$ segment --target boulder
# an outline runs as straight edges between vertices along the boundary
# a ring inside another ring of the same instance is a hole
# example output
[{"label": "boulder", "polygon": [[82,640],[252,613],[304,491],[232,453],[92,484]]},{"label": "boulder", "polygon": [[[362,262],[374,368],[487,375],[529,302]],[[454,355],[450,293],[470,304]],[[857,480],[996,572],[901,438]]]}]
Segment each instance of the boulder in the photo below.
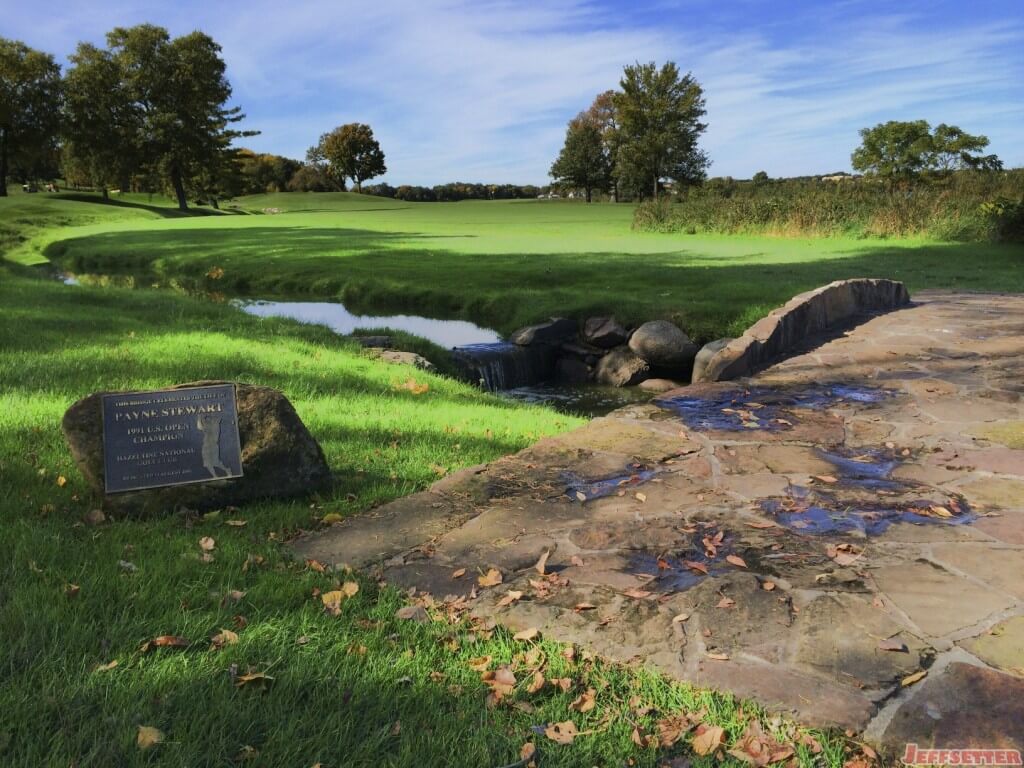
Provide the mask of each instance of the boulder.
[{"label": "boulder", "polygon": [[378,348],[370,348],[370,352],[374,354],[381,360],[388,363],[412,365],[422,370],[429,371],[435,371],[436,367],[429,360],[415,352]]},{"label": "boulder", "polygon": [[702,381],[705,369],[713,357],[733,340],[732,338],[722,338],[705,344],[698,352],[694,360],[693,368],[691,376],[691,380],[695,382]]},{"label": "boulder", "polygon": [[680,370],[689,367],[698,351],[697,347],[682,330],[670,322],[662,320],[656,320],[642,324],[629,339],[629,349],[653,367],[671,370]]},{"label": "boulder", "polygon": [[614,317],[591,317],[585,321],[583,331],[583,340],[600,348],[609,349],[624,344],[628,339],[628,333],[625,328],[618,323]]},{"label": "boulder", "polygon": [[638,385],[639,389],[656,393],[662,393],[686,386],[685,382],[676,381],[671,379],[661,378],[653,378],[642,381]]},{"label": "boulder", "polygon": [[594,373],[595,380],[599,383],[620,387],[637,384],[646,379],[650,373],[650,367],[647,362],[632,352],[628,346],[623,345],[613,349],[599,360]]},{"label": "boulder", "polygon": [[[330,485],[331,474],[322,450],[305,426],[285,396],[273,388],[238,383],[235,392],[243,477],[105,495],[102,402],[103,392],[91,394],[72,405],[63,416],[62,430],[76,464],[88,483],[102,499],[105,508],[118,512],[147,514],[172,511],[180,507],[202,510],[240,504],[261,499],[305,495]],[[220,381],[205,381],[178,385],[169,389],[228,383]]]},{"label": "boulder", "polygon": [[575,357],[561,357],[556,364],[556,379],[560,382],[568,384],[577,384],[587,382],[590,377],[590,369],[584,361]]},{"label": "boulder", "polygon": [[512,343],[522,346],[534,344],[550,344],[557,345],[574,339],[577,335],[577,323],[571,319],[563,318],[552,318],[546,322],[521,328],[513,333],[509,338]]}]

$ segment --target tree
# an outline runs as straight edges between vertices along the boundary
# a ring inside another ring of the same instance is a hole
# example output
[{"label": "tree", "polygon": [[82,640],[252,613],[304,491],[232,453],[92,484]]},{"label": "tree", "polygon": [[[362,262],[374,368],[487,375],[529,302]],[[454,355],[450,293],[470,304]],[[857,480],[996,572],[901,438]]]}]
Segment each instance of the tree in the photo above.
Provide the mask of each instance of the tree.
[{"label": "tree", "polygon": [[563,148],[550,169],[550,174],[555,181],[584,189],[586,202],[591,203],[593,189],[606,189],[610,176],[610,163],[598,125],[587,117],[586,113],[581,113],[569,123]]},{"label": "tree", "polygon": [[616,160],[619,178],[640,190],[646,185],[657,198],[662,178],[672,179],[681,185],[703,180],[709,160],[696,144],[707,125],[699,121],[706,113],[702,89],[689,73],[681,76],[675,62],[668,62],[659,69],[652,63],[627,66],[620,82],[621,92],[614,94],[613,101],[619,124],[620,146]]},{"label": "tree", "polygon": [[321,136],[317,145],[309,150],[307,157],[312,162],[326,162],[331,174],[340,179],[352,178],[357,192],[361,192],[362,182],[382,174],[386,173],[385,156],[369,125],[358,123],[351,123],[340,126],[332,131]]},{"label": "tree", "polygon": [[127,186],[127,179],[139,168],[142,137],[141,115],[128,92],[121,67],[110,52],[82,42],[70,59],[72,66],[65,75],[65,138],[62,160],[66,179],[72,176],[101,189],[105,199],[108,195],[108,186]]},{"label": "tree", "polygon": [[863,143],[851,154],[852,167],[856,170],[876,175],[893,183],[910,180],[924,171],[949,172],[953,170],[970,168],[986,170],[999,169],[1003,165],[995,155],[985,156],[974,154],[989,145],[988,137],[968,134],[958,127],[941,124],[932,131],[928,122],[924,120],[911,121],[889,121],[859,131]]},{"label": "tree", "polygon": [[612,202],[618,202],[618,190],[616,162],[619,153],[620,137],[618,118],[615,105],[615,91],[607,90],[597,95],[591,105],[586,112],[587,119],[594,123],[600,131],[605,151],[609,161],[609,180]]},{"label": "tree", "polygon": [[22,42],[0,38],[0,196],[7,196],[7,176],[13,170],[27,179],[44,169],[48,170],[55,164],[61,107],[61,91],[60,68],[51,55],[30,48]]},{"label": "tree", "polygon": [[770,182],[770,178],[766,171],[761,170],[755,173],[752,178],[752,181],[755,186],[762,186]]}]

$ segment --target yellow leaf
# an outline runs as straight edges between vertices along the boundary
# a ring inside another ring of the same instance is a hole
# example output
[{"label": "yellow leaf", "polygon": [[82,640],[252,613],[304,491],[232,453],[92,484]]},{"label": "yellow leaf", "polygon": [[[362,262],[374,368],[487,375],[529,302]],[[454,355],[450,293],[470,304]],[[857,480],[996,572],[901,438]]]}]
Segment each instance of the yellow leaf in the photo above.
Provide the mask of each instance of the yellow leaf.
[{"label": "yellow leaf", "polygon": [[503,578],[501,573],[498,569],[492,568],[487,571],[486,574],[479,576],[477,580],[479,585],[485,587],[495,586],[503,582]]},{"label": "yellow leaf", "polygon": [[333,616],[340,615],[341,605],[344,599],[344,593],[340,590],[332,590],[321,595],[321,599],[324,606],[325,612]]},{"label": "yellow leaf", "polygon": [[97,672],[104,672],[109,671],[117,667],[119,663],[117,659],[115,659],[107,663],[97,666],[95,670]]},{"label": "yellow leaf", "polygon": [[235,527],[243,527],[247,525],[247,521],[240,519],[230,519],[225,521],[227,525]]},{"label": "yellow leaf", "polygon": [[239,639],[237,633],[227,629],[223,629],[218,633],[211,638],[211,650],[218,650],[227,645],[237,644]]},{"label": "yellow leaf", "polygon": [[672,619],[672,623],[681,623],[687,621],[690,615],[686,613],[682,613],[677,615]]},{"label": "yellow leaf", "polygon": [[488,655],[486,656],[477,657],[469,660],[468,664],[470,668],[476,671],[481,672],[487,669],[490,665],[492,661],[492,657]]},{"label": "yellow leaf", "polygon": [[640,492],[636,492],[635,494],[635,498],[642,503],[646,502],[647,497],[645,493]]},{"label": "yellow leaf", "polygon": [[460,568],[452,573],[451,576],[452,579],[456,579],[460,578],[466,574],[466,568]]},{"label": "yellow leaf", "polygon": [[328,513],[321,518],[321,522],[326,525],[329,525],[341,522],[344,519],[342,515],[338,513]]},{"label": "yellow leaf", "polygon": [[59,487],[63,487],[65,486],[67,482],[66,478],[62,475],[61,475],[57,478],[56,482]]},{"label": "yellow leaf", "polygon": [[921,670],[905,677],[901,681],[901,686],[904,687],[910,686],[927,676],[927,670]]},{"label": "yellow leaf", "polygon": [[357,582],[351,581],[346,581],[342,586],[342,591],[346,597],[351,597],[359,592],[359,586]]},{"label": "yellow leaf", "polygon": [[236,687],[241,688],[249,686],[252,687],[260,687],[265,686],[275,679],[261,672],[248,673],[250,674],[240,675],[235,682]]},{"label": "yellow leaf", "polygon": [[707,658],[720,661],[725,661],[730,659],[729,654],[722,652],[712,652],[710,651],[706,653]]},{"label": "yellow leaf", "polygon": [[726,561],[738,567],[747,568],[747,565],[743,559],[739,556],[730,554],[725,557]]},{"label": "yellow leaf", "polygon": [[595,708],[596,704],[596,690],[593,688],[588,688],[585,692],[578,697],[570,704],[570,708],[581,713],[585,713]]},{"label": "yellow leaf", "polygon": [[535,627],[531,627],[515,634],[512,639],[517,640],[528,641],[536,638],[539,634],[539,630]]},{"label": "yellow leaf", "polygon": [[138,726],[137,741],[137,745],[140,750],[146,750],[164,741],[165,736],[159,729],[149,726]]},{"label": "yellow leaf", "polygon": [[509,590],[497,603],[497,607],[505,607],[521,599],[523,594],[521,591],[513,590]]}]

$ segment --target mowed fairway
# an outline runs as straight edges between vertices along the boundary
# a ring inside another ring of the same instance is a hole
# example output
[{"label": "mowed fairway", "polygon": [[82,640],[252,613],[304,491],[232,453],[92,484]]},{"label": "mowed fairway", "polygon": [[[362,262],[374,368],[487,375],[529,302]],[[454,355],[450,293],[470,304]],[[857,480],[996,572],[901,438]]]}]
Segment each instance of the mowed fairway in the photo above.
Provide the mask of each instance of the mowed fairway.
[{"label": "mowed fairway", "polygon": [[[561,201],[511,201],[443,203],[413,203],[349,194],[294,193],[243,198],[223,214],[183,218],[146,211],[134,217],[88,225],[18,251],[22,261],[48,257],[79,273],[139,274],[147,278],[179,279],[204,289],[255,296],[338,297],[362,312],[402,310],[437,317],[470,319],[505,332],[552,315],[584,316],[611,312],[627,323],[662,317],[674,320],[699,341],[736,333],[795,294],[839,278],[864,276],[902,279],[911,289],[1024,290],[1024,246],[866,240],[667,235],[631,231],[632,206]],[[96,204],[74,202],[78,209]]]}]

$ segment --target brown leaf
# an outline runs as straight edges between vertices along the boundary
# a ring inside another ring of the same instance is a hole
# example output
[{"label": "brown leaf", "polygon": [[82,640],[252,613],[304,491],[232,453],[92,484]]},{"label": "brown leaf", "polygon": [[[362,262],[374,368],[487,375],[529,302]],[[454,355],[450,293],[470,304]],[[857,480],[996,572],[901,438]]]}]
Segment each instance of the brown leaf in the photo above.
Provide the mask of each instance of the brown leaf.
[{"label": "brown leaf", "polygon": [[596,704],[596,690],[593,688],[588,688],[585,692],[578,697],[570,704],[570,708],[581,713],[585,713],[595,708]]},{"label": "brown leaf", "polygon": [[139,651],[144,653],[154,648],[166,647],[181,648],[185,648],[190,645],[189,641],[183,637],[170,635],[161,635],[153,638],[147,641],[140,646]]},{"label": "brown leaf", "polygon": [[106,516],[101,509],[93,509],[87,513],[84,519],[87,524],[92,525],[99,525],[106,521]]},{"label": "brown leaf", "polygon": [[772,591],[776,588],[776,584],[771,581],[765,581],[760,585],[764,591]]},{"label": "brown leaf", "polygon": [[574,606],[574,611],[578,613],[583,611],[592,610],[596,609],[598,607],[592,603],[582,602],[578,603]]},{"label": "brown leaf", "polygon": [[119,663],[117,659],[115,659],[107,663],[97,666],[94,671],[99,672],[106,672],[111,670],[117,667]]},{"label": "brown leaf", "polygon": [[622,594],[635,599],[644,599],[650,597],[652,593],[649,591],[642,590],[638,588],[629,588],[631,589],[624,590]]},{"label": "brown leaf", "polygon": [[659,736],[659,747],[666,748],[673,746],[692,726],[689,720],[683,715],[675,715],[666,717],[658,721],[657,725]]},{"label": "brown leaf", "polygon": [[451,575],[451,579],[458,579],[465,575],[466,572],[466,568],[461,568],[454,571]]},{"label": "brown leaf", "polygon": [[492,657],[488,655],[470,659],[467,664],[475,671],[481,672],[486,670],[490,665],[492,661]]},{"label": "brown leaf", "polygon": [[733,599],[723,595],[720,601],[717,603],[716,608],[729,608],[734,607],[736,603]]},{"label": "brown leaf", "polygon": [[405,621],[413,621],[417,623],[424,623],[430,620],[425,607],[418,605],[407,605],[397,610],[395,614],[395,618]]},{"label": "brown leaf", "polygon": [[880,640],[877,647],[881,650],[900,652],[907,652],[908,649],[905,643],[896,637],[893,637]]},{"label": "brown leaf", "polygon": [[495,586],[503,582],[503,577],[501,573],[498,569],[490,568],[485,575],[478,576],[477,581],[480,586],[485,587]]},{"label": "brown leaf", "polygon": [[80,592],[80,585],[69,583],[65,586],[64,592],[66,597],[70,598],[74,598],[78,596]]},{"label": "brown leaf", "polygon": [[691,615],[686,613],[682,613],[677,615],[672,619],[672,623],[680,623],[684,622],[688,620]]},{"label": "brown leaf", "polygon": [[306,559],[305,564],[312,570],[321,573],[325,573],[327,570],[327,566],[315,559]]},{"label": "brown leaf", "polygon": [[565,677],[561,678],[556,678],[550,681],[552,685],[558,688],[563,692],[568,692],[572,686],[572,682],[570,678]]},{"label": "brown leaf", "polygon": [[689,569],[700,573],[704,575],[708,575],[709,573],[707,567],[703,564],[696,561],[684,560],[683,563]]},{"label": "brown leaf", "polygon": [[164,741],[165,737],[164,733],[152,726],[143,726],[139,725],[138,729],[136,741],[138,749],[143,750],[147,750],[156,745]]},{"label": "brown leaf", "polygon": [[812,477],[822,483],[829,484],[833,484],[838,482],[837,478],[833,476],[829,475],[817,475]]},{"label": "brown leaf", "polygon": [[547,738],[559,744],[565,745],[572,744],[578,734],[575,724],[571,720],[562,722],[549,724],[545,729],[544,733]]},{"label": "brown leaf", "polygon": [[536,671],[530,683],[527,688],[527,692],[531,694],[537,693],[539,691],[545,686],[545,678],[541,671]]},{"label": "brown leaf", "polygon": [[712,754],[722,746],[724,737],[724,729],[718,726],[708,726],[700,725],[691,742],[691,745],[695,753],[701,756],[706,756]]},{"label": "brown leaf", "polygon": [[534,566],[534,569],[541,575],[546,575],[546,564],[550,554],[546,549]]},{"label": "brown leaf", "polygon": [[912,685],[927,676],[927,670],[921,670],[905,677],[901,681],[901,686],[906,687]]},{"label": "brown leaf", "polygon": [[201,549],[205,552],[209,552],[215,549],[216,543],[213,538],[208,536],[203,536],[199,541],[199,545]]},{"label": "brown leaf", "polygon": [[521,748],[520,753],[520,761],[526,763],[527,768],[531,765],[536,752],[536,748],[534,744],[530,742],[526,742]]},{"label": "brown leaf", "polygon": [[707,658],[720,661],[725,661],[730,659],[730,657],[727,653],[721,652],[715,652],[709,651],[705,654]]},{"label": "brown leaf", "polygon": [[523,596],[523,592],[515,590],[510,590],[496,603],[497,607],[504,607],[510,605],[519,600]]},{"label": "brown leaf", "polygon": [[631,740],[640,748],[645,749],[649,747],[655,740],[650,736],[641,732],[638,727],[634,726],[631,735]]},{"label": "brown leaf", "polygon": [[539,630],[535,627],[531,627],[516,633],[513,637],[514,640],[528,641],[536,638],[539,634]]},{"label": "brown leaf", "polygon": [[776,523],[769,521],[749,521],[745,524],[751,527],[757,529],[767,529],[777,527]]},{"label": "brown leaf", "polygon": [[740,557],[736,555],[731,554],[726,556],[725,560],[735,566],[742,568],[747,568],[747,565],[744,560]]},{"label": "brown leaf", "polygon": [[570,563],[574,566],[581,567],[585,564],[583,559],[577,555],[573,555],[570,559]]},{"label": "brown leaf", "polygon": [[516,678],[511,669],[507,666],[502,666],[495,670],[484,672],[481,676],[482,681],[488,685],[492,690],[503,695],[511,693],[516,683]]},{"label": "brown leaf", "polygon": [[645,493],[640,492],[636,492],[635,494],[635,498],[642,503],[646,502],[647,497]]}]

